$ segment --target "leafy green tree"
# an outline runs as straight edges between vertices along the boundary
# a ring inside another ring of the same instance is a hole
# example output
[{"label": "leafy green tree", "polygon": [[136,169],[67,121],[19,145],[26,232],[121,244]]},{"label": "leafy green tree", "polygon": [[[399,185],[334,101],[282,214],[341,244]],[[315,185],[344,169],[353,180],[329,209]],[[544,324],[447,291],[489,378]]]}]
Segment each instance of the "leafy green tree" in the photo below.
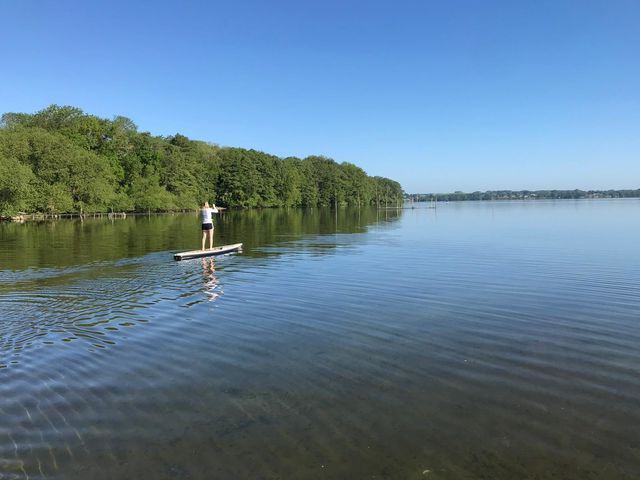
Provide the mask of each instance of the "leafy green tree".
[{"label": "leafy green tree", "polygon": [[32,182],[35,178],[30,168],[13,158],[7,158],[0,154],[0,216],[6,216],[13,215],[24,209],[26,205],[26,201],[29,196]]},{"label": "leafy green tree", "polygon": [[303,180],[301,170],[298,168],[299,160],[295,158],[287,158],[277,163],[278,171],[276,176],[275,187],[277,197],[282,200],[280,206],[293,207],[302,206],[302,190]]},{"label": "leafy green tree", "polygon": [[360,168],[353,164],[345,162],[340,165],[344,178],[344,189],[345,201],[347,204],[360,206],[368,204],[369,196],[369,192],[366,173]]},{"label": "leafy green tree", "polygon": [[232,207],[269,207],[366,205],[370,203],[383,204],[403,198],[400,184],[381,177],[370,178],[361,168],[349,163],[339,164],[327,157],[311,156],[302,160],[293,157],[282,159],[260,151],[225,147],[190,139],[180,133],[167,137],[153,136],[147,132],[139,132],[134,122],[121,115],[110,120],[87,114],[77,107],[52,105],[33,114],[5,113],[0,122],[0,154],[5,170],[14,169],[19,175],[3,182],[3,208],[7,211],[19,208],[52,213],[74,211],[143,210],[195,209],[204,199]]},{"label": "leafy green tree", "polygon": [[130,193],[135,209],[139,211],[153,211],[170,210],[175,207],[175,197],[159,184],[159,177],[155,175],[150,177],[139,177],[134,180],[131,186]]},{"label": "leafy green tree", "polygon": [[44,184],[38,186],[38,193],[39,191],[37,210],[51,214],[60,213],[65,213],[74,211],[74,203],[72,195],[67,188],[60,184],[57,183],[52,185]]},{"label": "leafy green tree", "polygon": [[261,181],[259,172],[256,163],[252,161],[248,150],[237,148],[229,148],[221,150],[221,166],[217,190],[223,205],[242,207],[255,207],[259,206],[260,200],[259,192],[261,187]]}]

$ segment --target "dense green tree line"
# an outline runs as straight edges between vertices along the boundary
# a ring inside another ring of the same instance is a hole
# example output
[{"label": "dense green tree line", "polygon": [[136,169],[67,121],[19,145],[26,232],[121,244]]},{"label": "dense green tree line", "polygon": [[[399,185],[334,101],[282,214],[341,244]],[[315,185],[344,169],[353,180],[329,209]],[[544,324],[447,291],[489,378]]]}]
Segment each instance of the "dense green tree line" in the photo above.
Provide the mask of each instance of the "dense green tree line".
[{"label": "dense green tree line", "polygon": [[614,190],[577,190],[541,190],[531,191],[527,190],[517,191],[506,190],[481,192],[479,191],[468,193],[458,191],[453,193],[405,194],[405,200],[416,201],[456,201],[479,200],[503,200],[526,199],[571,199],[594,198],[627,198],[640,197],[640,189]]},{"label": "dense green tree line", "polygon": [[4,113],[0,125],[0,216],[11,215],[19,211],[48,213],[126,211],[165,211],[196,208],[205,199],[230,207],[307,207],[312,206],[379,205],[401,201],[403,193],[400,184],[387,178],[368,176],[361,168],[346,162],[341,164],[322,156],[281,158],[254,150],[223,147],[200,141],[195,141],[179,134],[169,137],[153,136],[147,132],[139,132],[132,121],[122,116],[110,120],[87,114],[75,107],[53,105],[34,114]]}]

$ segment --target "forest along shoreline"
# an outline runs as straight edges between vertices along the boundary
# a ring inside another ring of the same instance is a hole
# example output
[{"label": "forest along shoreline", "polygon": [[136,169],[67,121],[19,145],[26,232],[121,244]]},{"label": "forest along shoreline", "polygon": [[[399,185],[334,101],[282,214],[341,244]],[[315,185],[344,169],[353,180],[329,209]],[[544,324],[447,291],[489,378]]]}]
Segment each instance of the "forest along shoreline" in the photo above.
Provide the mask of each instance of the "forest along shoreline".
[{"label": "forest along shoreline", "polygon": [[22,221],[37,213],[38,218],[58,218],[69,215],[126,214],[133,212],[149,213],[195,210],[205,199],[228,208],[321,207],[385,205],[403,202],[403,192],[400,183],[388,178],[368,175],[363,169],[351,163],[340,163],[321,155],[282,158],[252,149],[228,147],[191,139],[178,133],[165,137],[139,131],[131,119],[119,116],[109,120],[85,113],[77,107],[52,105],[35,113],[4,113],[0,121],[0,218]]}]

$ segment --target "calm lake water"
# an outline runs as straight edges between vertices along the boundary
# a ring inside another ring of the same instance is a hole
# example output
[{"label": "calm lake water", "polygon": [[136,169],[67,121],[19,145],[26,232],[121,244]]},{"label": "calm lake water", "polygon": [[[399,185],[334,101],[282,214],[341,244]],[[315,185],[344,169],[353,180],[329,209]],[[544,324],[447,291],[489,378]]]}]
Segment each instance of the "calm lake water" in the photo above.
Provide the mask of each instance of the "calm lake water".
[{"label": "calm lake water", "polygon": [[173,262],[172,252],[199,248],[199,219],[195,214],[0,225],[0,479],[245,479],[640,479],[640,199],[625,200],[449,203],[435,209],[373,210],[268,210],[225,213],[218,221],[215,244],[245,242],[244,253],[211,259]]}]

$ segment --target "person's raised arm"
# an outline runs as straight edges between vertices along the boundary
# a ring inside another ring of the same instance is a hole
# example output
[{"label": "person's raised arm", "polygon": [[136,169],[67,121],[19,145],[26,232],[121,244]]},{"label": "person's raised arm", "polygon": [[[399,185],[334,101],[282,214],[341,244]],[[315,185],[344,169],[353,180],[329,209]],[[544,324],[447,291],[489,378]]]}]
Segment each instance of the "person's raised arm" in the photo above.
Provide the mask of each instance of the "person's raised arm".
[{"label": "person's raised arm", "polygon": [[215,204],[214,203],[211,209],[212,213],[218,213],[218,210]]}]

